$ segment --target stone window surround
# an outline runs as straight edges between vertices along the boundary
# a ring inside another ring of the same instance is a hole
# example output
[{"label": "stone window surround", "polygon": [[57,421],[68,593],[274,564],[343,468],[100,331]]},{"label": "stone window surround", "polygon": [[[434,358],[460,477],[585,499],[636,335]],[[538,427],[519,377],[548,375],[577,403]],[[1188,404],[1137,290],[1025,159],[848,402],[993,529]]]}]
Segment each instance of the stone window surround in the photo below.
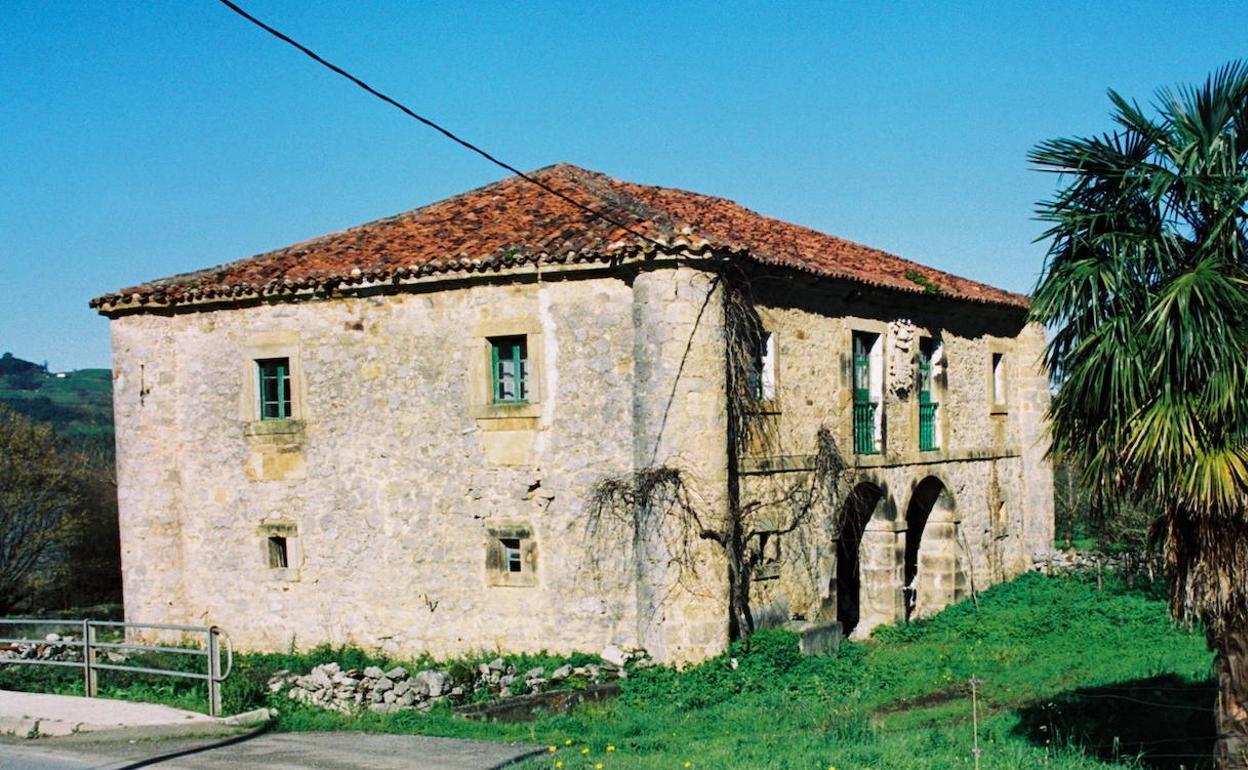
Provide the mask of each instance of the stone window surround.
[{"label": "stone window surround", "polygon": [[[486,530],[485,555],[485,582],[488,587],[531,587],[537,585],[537,547],[532,527],[528,523],[512,522],[499,522],[487,525]],[[519,541],[522,563],[522,569],[518,572],[511,571],[507,562],[503,540],[512,539]]]},{"label": "stone window surround", "polygon": [[[543,396],[544,350],[541,323],[535,314],[482,320],[474,325],[467,344],[468,413],[482,430],[532,430],[538,427]],[[494,403],[492,388],[492,355],[491,338],[522,336],[526,338],[527,360],[527,401],[515,403]]]},{"label": "stone window surround", "polygon": [[[300,571],[303,561],[303,551],[296,523],[286,519],[272,519],[261,522],[257,528],[258,557],[265,576],[270,582],[297,582],[300,578]],[[269,541],[270,537],[285,537],[286,541],[287,566],[283,568],[269,567]]]},{"label": "stone window surround", "polygon": [[[239,417],[248,427],[247,435],[263,435],[300,432],[301,424],[306,418],[306,385],[300,352],[300,342],[297,332],[278,331],[254,333],[247,336],[241,348],[241,372],[242,382],[239,406]],[[289,419],[281,420],[260,420],[258,360],[285,358],[289,361],[289,381],[291,407]],[[282,422],[289,424],[285,431],[281,426]],[[268,423],[262,429],[258,423]]]},{"label": "stone window surround", "polygon": [[[1010,397],[1010,379],[1009,375],[1010,359],[1010,347],[1002,342],[993,342],[988,345],[988,353],[986,362],[985,379],[987,399],[990,409],[990,414],[996,416],[1008,414]],[[993,361],[1000,355],[1001,379],[1003,394],[1003,400],[999,401],[994,397],[997,393],[996,384],[997,372]]]},{"label": "stone window surround", "polygon": [[890,341],[887,322],[858,318],[847,318],[842,343],[846,352],[847,365],[844,370],[846,378],[843,390],[844,410],[847,422],[841,435],[854,436],[853,416],[854,392],[854,337],[856,333],[878,334],[878,356],[873,353],[872,358],[878,367],[881,384],[878,392],[874,394],[878,399],[876,414],[876,455],[885,455],[887,449],[886,400],[889,385],[886,381],[885,360]]}]

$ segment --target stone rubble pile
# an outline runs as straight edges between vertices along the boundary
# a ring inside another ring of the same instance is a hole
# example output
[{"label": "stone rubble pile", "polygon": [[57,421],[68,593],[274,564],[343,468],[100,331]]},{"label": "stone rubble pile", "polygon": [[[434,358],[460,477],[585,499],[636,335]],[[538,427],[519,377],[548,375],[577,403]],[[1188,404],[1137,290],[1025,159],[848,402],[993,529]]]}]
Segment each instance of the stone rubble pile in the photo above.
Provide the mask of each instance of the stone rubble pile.
[{"label": "stone rubble pile", "polygon": [[[62,635],[55,633],[48,633],[43,641],[34,641],[26,643],[10,643],[0,644],[0,666],[10,660],[40,660],[70,662],[80,662],[82,658],[82,649],[76,637],[72,635]],[[111,650],[96,650],[96,661],[117,663],[126,660],[126,656],[122,653]]]},{"label": "stone rubble pile", "polygon": [[278,692],[288,688],[288,697],[299,702],[341,712],[348,712],[362,708],[387,713],[408,709],[426,710],[449,697],[463,695],[463,689],[453,686],[451,674],[440,671],[421,671],[413,675],[400,665],[385,671],[377,666],[344,670],[335,662],[315,666],[307,675],[294,675],[288,672],[278,672],[269,681],[269,691]]},{"label": "stone rubble pile", "polygon": [[455,681],[450,671],[422,670],[413,674],[400,665],[387,670],[374,666],[358,669],[344,669],[336,662],[317,665],[306,676],[280,670],[268,682],[269,691],[276,693],[286,691],[287,697],[301,703],[345,713],[362,709],[385,713],[413,710],[426,711],[445,700],[457,705],[471,694],[501,699],[540,692],[557,687],[571,679],[578,678],[590,684],[627,677],[627,666],[637,669],[655,665],[643,652],[628,652],[611,645],[601,655],[603,663],[578,666],[566,664],[549,671],[540,666],[521,672],[500,657],[476,667],[468,681]]}]

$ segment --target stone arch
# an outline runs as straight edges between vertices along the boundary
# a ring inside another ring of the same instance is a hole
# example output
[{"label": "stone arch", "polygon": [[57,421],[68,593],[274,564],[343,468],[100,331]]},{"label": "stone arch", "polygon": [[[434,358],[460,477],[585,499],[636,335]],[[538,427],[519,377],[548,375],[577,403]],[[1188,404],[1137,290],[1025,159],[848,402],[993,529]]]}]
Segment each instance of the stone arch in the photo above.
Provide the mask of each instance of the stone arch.
[{"label": "stone arch", "polygon": [[922,478],[913,485],[905,517],[906,530],[903,563],[903,606],[906,620],[932,614],[964,597],[966,580],[959,560],[957,543],[959,520],[955,500],[946,482],[936,474]]},{"label": "stone arch", "polygon": [[846,635],[863,636],[877,624],[897,621],[900,609],[900,560],[898,552],[898,525],[895,505],[885,485],[864,481],[855,486],[844,502],[836,546],[835,592],[837,619]]}]

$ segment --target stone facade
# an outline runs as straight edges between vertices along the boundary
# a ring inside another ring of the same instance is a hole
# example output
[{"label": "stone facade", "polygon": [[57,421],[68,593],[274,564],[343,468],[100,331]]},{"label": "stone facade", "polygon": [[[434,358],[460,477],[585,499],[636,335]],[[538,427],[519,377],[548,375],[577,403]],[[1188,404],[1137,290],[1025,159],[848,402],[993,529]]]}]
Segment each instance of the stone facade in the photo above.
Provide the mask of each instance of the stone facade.
[{"label": "stone facade", "polygon": [[[609,644],[646,649],[659,661],[691,661],[720,652],[728,641],[727,581],[724,555],[710,541],[697,545],[693,577],[672,567],[664,529],[596,540],[586,526],[586,504],[597,481],[661,464],[682,469],[707,515],[727,516],[728,460],[722,296],[710,267],[693,260],[653,260],[619,266],[505,270],[485,276],[425,279],[314,298],[194,305],[170,312],[112,312],[119,489],[126,615],[134,621],[221,625],[240,648],[267,649],[353,643],[395,654],[598,650]],[[863,292],[835,279],[791,278],[772,287],[760,282],[755,304],[774,343],[773,443],[741,462],[744,498],[809,472],[816,428],[831,429],[853,469],[855,508],[774,540],[775,558],[756,574],[753,605],[760,619],[855,619],[854,631],[924,613],[1024,570],[1052,543],[1052,478],[1044,457],[1043,418],[1049,383],[1039,363],[1044,331],[1023,325],[1020,310],[897,292]],[[856,329],[878,333],[881,341],[881,453],[863,456],[852,452],[851,335]],[[917,444],[917,395],[910,378],[915,347],[923,336],[939,339],[944,361],[939,387],[939,450],[921,452]],[[491,404],[489,338],[520,336],[527,341],[530,390],[527,404]],[[288,359],[292,413],[284,420],[258,420],[256,361]],[[1000,356],[1007,399],[992,405],[992,354]],[[522,567],[507,575],[513,542]]]},{"label": "stone facade", "polygon": [[[764,327],[774,335],[778,397],[771,410],[774,437],[764,456],[746,459],[743,500],[766,500],[795,476],[809,472],[817,427],[831,428],[851,468],[847,484],[865,497],[859,512],[848,499],[828,516],[779,539],[779,569],[754,582],[754,602],[766,623],[796,616],[810,620],[838,620],[860,637],[876,625],[932,613],[974,591],[1029,570],[1035,557],[1051,551],[1053,539],[1053,484],[1044,431],[1050,386],[1041,360],[1045,343],[1043,328],[1024,324],[1022,313],[974,306],[938,297],[899,297],[855,291],[852,285],[823,281],[759,292],[757,300]],[[854,331],[880,334],[882,382],[879,388],[882,415],[877,455],[854,453],[851,345]],[[935,341],[940,352],[935,377],[937,450],[920,450],[915,358],[921,338]],[[996,353],[1003,365],[1004,401],[993,404],[992,364]]]}]

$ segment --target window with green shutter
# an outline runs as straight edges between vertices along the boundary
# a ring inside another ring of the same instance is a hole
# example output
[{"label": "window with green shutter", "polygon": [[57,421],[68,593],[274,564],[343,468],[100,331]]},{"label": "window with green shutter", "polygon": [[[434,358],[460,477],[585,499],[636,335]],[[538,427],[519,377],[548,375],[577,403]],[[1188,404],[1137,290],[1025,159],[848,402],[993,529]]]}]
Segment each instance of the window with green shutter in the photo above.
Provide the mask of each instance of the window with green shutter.
[{"label": "window with green shutter", "polygon": [[878,452],[876,411],[879,404],[873,399],[872,388],[872,349],[878,340],[878,335],[864,332],[854,332],[853,337],[853,424],[854,446],[856,454],[874,454]]},{"label": "window with green shutter", "polygon": [[523,335],[491,338],[492,401],[497,404],[518,403],[528,403],[528,372],[527,341]]},{"label": "window with green shutter", "polygon": [[931,338],[925,337],[920,339],[917,367],[919,414],[919,451],[933,451],[939,448],[936,414],[938,407],[934,386],[934,369],[935,347],[934,342]]},{"label": "window with green shutter", "polygon": [[290,419],[292,415],[292,405],[290,381],[290,367],[288,358],[257,359],[259,398],[259,419],[264,420]]}]

